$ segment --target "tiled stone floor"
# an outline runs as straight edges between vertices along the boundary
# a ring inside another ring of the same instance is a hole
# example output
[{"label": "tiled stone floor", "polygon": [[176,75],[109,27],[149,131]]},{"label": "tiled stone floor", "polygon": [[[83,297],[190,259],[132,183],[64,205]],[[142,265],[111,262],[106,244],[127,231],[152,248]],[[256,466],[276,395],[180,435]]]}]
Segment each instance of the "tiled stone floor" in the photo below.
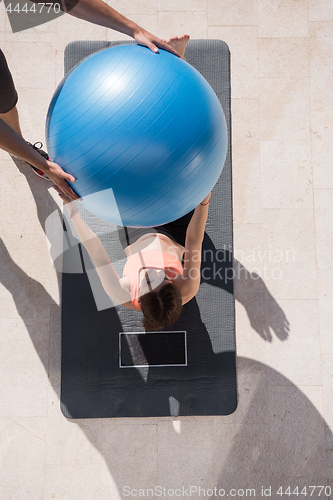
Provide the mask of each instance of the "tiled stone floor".
[{"label": "tiled stone floor", "polygon": [[[0,279],[0,499],[5,500],[114,500],[131,497],[125,487],[140,489],[149,498],[174,498],[168,489],[185,488],[182,496],[218,498],[222,490],[256,488],[256,497],[261,497],[261,488],[272,488],[271,498],[284,498],[276,494],[279,487],[333,485],[333,284],[333,138],[333,0],[130,0],[126,2],[115,0],[111,6],[161,37],[187,32],[194,38],[220,38],[229,44],[232,57],[232,86],[234,223],[236,268],[255,272],[250,280],[236,278],[236,297],[239,407],[234,414],[227,417],[210,417],[71,421],[64,418],[59,409],[60,351],[59,276],[50,263],[44,222],[58,202],[46,183],[36,178],[24,163],[14,163],[6,153],[0,151],[0,248],[1,256]],[[23,133],[29,141],[44,140],[44,123],[48,103],[63,73],[63,49],[70,41],[80,39],[126,39],[122,35],[65,15],[45,25],[15,34],[11,32],[2,1],[0,5],[0,43],[7,57],[20,96],[18,105]],[[165,487],[161,495],[146,490],[157,486]]]}]

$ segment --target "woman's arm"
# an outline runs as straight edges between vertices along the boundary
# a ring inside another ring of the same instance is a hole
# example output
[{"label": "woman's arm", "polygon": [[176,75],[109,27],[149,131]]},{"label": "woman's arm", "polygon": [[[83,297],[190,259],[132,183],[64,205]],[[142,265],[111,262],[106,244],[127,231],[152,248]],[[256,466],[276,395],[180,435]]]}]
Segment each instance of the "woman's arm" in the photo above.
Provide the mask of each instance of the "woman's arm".
[{"label": "woman's arm", "polygon": [[91,229],[87,225],[81,217],[75,202],[69,202],[68,198],[64,196],[58,188],[54,186],[60,196],[64,201],[70,217],[73,223],[79,237],[92,259],[101,282],[104,289],[111,299],[115,300],[119,304],[124,304],[131,301],[130,293],[123,289],[119,281],[119,276],[114,268],[106,251],[101,241]]},{"label": "woman's arm", "polygon": [[177,281],[177,285],[181,291],[183,304],[189,302],[197,293],[199,289],[201,278],[201,259],[202,245],[208,213],[210,194],[196,208],[187,229],[185,244],[184,263],[183,273]]}]

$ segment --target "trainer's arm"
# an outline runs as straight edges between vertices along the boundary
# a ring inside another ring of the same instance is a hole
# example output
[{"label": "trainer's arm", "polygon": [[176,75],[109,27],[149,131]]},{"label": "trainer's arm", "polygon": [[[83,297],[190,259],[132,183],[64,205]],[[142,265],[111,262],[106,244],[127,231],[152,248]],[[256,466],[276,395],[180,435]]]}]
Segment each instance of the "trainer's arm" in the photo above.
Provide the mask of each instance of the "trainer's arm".
[{"label": "trainer's arm", "polygon": [[[158,47],[167,50],[180,58],[179,54],[168,44],[163,40],[150,33],[131,21],[115,10],[102,0],[52,0],[52,4],[58,3],[62,11],[80,19],[123,33],[135,39],[136,42],[146,46],[154,52],[158,52]],[[37,4],[39,0],[30,0]]]},{"label": "trainer's arm", "polygon": [[35,150],[11,127],[2,119],[0,117],[0,148],[34,166],[42,171],[72,200],[79,199],[78,195],[71,188],[66,181],[75,182],[75,178],[71,175],[65,172],[58,164],[48,161]]},{"label": "trainer's arm", "polygon": [[184,265],[183,274],[179,278],[179,286],[182,296],[182,300],[183,304],[189,302],[197,293],[199,289],[201,278],[201,260],[202,244],[204,236],[205,227],[207,219],[209,206],[210,194],[196,208],[187,229],[185,244]]}]

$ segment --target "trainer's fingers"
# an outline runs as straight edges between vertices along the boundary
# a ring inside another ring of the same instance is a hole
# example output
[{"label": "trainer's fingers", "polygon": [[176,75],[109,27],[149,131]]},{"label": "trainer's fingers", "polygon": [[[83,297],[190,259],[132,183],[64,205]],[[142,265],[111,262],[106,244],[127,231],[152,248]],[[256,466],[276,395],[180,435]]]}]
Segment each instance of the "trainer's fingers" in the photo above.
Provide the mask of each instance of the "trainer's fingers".
[{"label": "trainer's fingers", "polygon": [[157,46],[152,43],[148,43],[147,45],[150,50],[156,53],[160,52],[159,51]]},{"label": "trainer's fingers", "polygon": [[66,174],[65,176],[64,174],[64,179],[69,182],[74,183],[76,179],[70,174]]}]

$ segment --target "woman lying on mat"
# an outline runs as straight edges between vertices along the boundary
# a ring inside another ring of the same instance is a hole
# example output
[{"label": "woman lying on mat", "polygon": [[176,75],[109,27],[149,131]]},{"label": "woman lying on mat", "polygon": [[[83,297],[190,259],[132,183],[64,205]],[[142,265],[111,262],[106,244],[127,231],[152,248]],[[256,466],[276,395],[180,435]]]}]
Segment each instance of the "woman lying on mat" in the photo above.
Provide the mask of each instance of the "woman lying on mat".
[{"label": "woman lying on mat", "polygon": [[[197,293],[200,283],[201,251],[208,212],[210,193],[192,212],[173,222],[153,228],[134,228],[118,227],[118,234],[127,258],[122,279],[118,276],[100,240],[91,230],[81,218],[77,205],[62,193],[58,187],[54,186],[65,203],[70,217],[81,240],[91,257],[106,293],[115,301],[130,309],[135,309],[143,312],[143,325],[146,330],[157,330],[174,323],[180,316],[183,305],[190,301]],[[185,264],[182,268],[182,259]]]},{"label": "woman lying on mat", "polygon": [[[207,219],[210,194],[192,212],[173,222],[153,228],[134,228],[118,227],[118,235],[127,258],[122,279],[118,276],[100,240],[90,229],[82,219],[75,203],[54,186],[65,203],[80,239],[85,246],[93,261],[102,284],[107,294],[115,301],[130,309],[135,309],[143,312],[143,325],[146,330],[158,329],[173,324],[180,316],[183,305],[191,300],[197,293],[200,283],[201,250],[205,227]],[[188,34],[170,39],[168,43],[184,58],[185,49],[189,38]]]}]

